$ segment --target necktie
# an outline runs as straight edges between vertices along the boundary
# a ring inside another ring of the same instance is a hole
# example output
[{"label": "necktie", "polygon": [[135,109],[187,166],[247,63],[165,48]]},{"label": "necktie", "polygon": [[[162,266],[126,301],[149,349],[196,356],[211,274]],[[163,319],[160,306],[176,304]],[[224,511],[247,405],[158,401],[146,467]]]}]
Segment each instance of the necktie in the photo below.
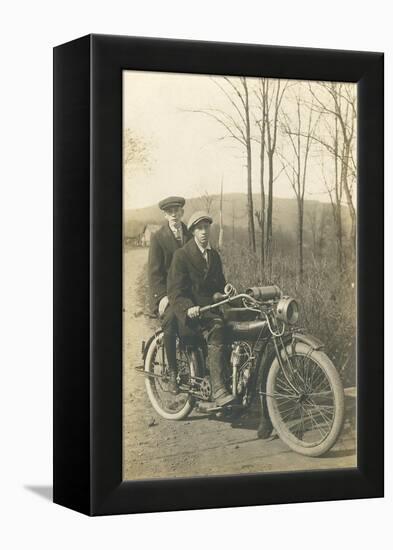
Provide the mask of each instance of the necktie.
[{"label": "necktie", "polygon": [[173,229],[174,235],[176,239],[180,244],[182,243],[182,239],[180,229],[180,227],[174,226],[173,225]]}]

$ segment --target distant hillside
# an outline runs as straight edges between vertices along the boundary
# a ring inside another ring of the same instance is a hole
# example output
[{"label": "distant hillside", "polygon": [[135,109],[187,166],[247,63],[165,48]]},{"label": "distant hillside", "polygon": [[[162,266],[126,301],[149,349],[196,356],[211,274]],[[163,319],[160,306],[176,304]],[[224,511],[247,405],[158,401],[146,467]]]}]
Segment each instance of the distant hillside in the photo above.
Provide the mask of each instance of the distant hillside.
[{"label": "distant hillside", "polygon": [[[247,228],[247,195],[240,193],[223,194],[223,222],[226,227]],[[297,204],[295,199],[274,198],[273,219],[274,228],[284,233],[292,234],[296,231],[297,223]],[[156,205],[144,208],[125,211],[126,236],[128,227],[134,227],[140,224],[150,223],[159,224],[163,223],[163,214]],[[305,202],[305,231],[307,232],[312,212],[316,209],[325,209],[331,218],[331,208],[329,204],[310,200]],[[184,219],[185,223],[195,210],[207,210],[206,198],[202,197],[186,200]],[[219,211],[220,199],[219,195],[213,195],[208,199],[212,202],[209,211],[215,223],[219,221]],[[350,220],[347,207],[343,207],[343,225],[348,228]],[[254,212],[260,208],[260,194],[253,194]],[[258,223],[255,217],[256,230],[258,230]]]}]

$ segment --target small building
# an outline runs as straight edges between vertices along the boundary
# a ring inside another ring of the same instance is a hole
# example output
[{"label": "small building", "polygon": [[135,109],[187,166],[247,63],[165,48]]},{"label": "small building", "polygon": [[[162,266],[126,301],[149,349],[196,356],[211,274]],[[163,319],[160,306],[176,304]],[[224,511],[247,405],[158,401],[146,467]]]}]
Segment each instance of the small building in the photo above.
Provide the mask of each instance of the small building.
[{"label": "small building", "polygon": [[150,243],[151,237],[154,233],[160,229],[160,225],[152,224],[149,224],[145,225],[143,230],[139,237],[139,246],[141,246],[145,247],[150,246]]},{"label": "small building", "polygon": [[127,236],[124,238],[124,242],[126,246],[130,247],[134,247],[139,245],[139,236],[137,236],[131,237]]},{"label": "small building", "polygon": [[129,247],[133,247],[140,246],[140,242],[141,234],[143,230],[145,225],[143,223],[132,220],[127,220],[125,225],[124,232],[124,241],[125,245]]}]

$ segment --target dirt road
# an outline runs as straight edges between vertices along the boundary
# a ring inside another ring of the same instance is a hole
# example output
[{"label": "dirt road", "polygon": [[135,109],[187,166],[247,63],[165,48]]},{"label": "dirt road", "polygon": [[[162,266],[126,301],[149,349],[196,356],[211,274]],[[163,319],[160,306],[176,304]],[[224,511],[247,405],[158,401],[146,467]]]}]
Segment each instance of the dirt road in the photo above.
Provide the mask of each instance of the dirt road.
[{"label": "dirt road", "polygon": [[123,449],[123,477],[127,480],[163,477],[174,477],[219,475],[241,473],[339,468],[356,467],[356,444],[353,426],[354,410],[354,397],[347,396],[347,418],[340,440],[328,454],[321,458],[308,458],[292,452],[276,437],[266,441],[258,440],[252,422],[245,427],[233,427],[230,422],[213,419],[194,412],[186,420],[177,422],[166,421],[157,415],[151,406],[145,391],[144,378],[134,367],[141,363],[140,352],[142,340],[146,340],[155,326],[151,321],[138,313],[136,280],[147,259],[147,249],[126,249],[124,260],[124,345],[123,364],[124,368],[123,417],[124,444]]}]

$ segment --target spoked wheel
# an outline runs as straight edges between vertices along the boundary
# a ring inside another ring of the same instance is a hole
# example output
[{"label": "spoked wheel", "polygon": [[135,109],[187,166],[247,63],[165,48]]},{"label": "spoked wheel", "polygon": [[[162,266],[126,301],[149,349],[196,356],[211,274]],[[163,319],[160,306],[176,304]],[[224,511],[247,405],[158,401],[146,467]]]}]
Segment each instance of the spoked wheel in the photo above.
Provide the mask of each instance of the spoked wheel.
[{"label": "spoked wheel", "polygon": [[179,420],[184,418],[192,411],[194,404],[194,399],[189,394],[188,390],[191,385],[192,379],[195,375],[196,368],[194,355],[189,356],[177,343],[177,359],[178,373],[177,380],[180,393],[176,395],[169,390],[169,376],[165,351],[163,344],[163,333],[160,333],[151,343],[147,352],[144,365],[145,375],[145,383],[147,392],[152,405],[158,414],[164,418],[172,420]]},{"label": "spoked wheel", "polygon": [[338,373],[333,364],[325,353],[319,350],[314,350],[304,343],[297,342],[295,346],[289,345],[286,349],[289,359],[289,365],[285,362],[284,353],[282,352],[283,362],[288,365],[284,373],[277,358],[274,359],[268,374],[266,386],[267,402],[268,409],[272,423],[280,438],[293,450],[304,455],[316,457],[326,453],[336,442],[342,427],[344,416],[344,394],[342,384]]}]

